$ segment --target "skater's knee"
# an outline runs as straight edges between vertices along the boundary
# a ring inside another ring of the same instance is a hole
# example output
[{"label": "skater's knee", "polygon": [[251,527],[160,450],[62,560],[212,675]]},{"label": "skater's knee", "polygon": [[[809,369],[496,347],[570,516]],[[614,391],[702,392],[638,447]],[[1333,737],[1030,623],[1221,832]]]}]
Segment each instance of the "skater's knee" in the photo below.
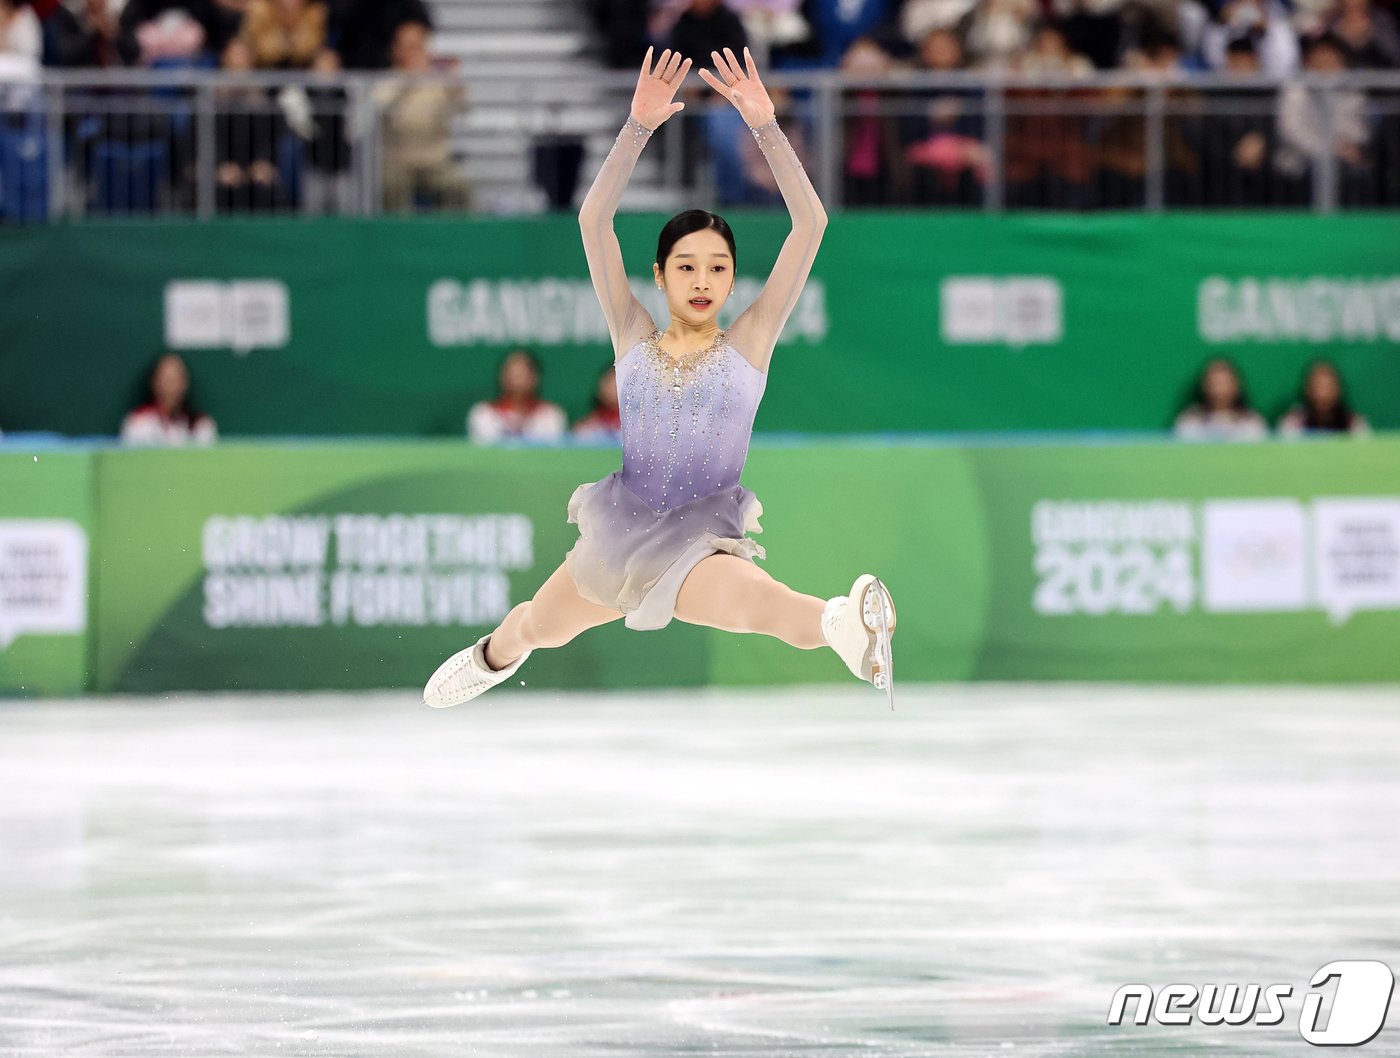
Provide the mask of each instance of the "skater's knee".
[{"label": "skater's knee", "polygon": [[571,641],[577,634],[577,628],[567,627],[555,620],[549,620],[540,608],[527,605],[527,609],[522,613],[519,625],[519,635],[529,649],[561,647]]}]

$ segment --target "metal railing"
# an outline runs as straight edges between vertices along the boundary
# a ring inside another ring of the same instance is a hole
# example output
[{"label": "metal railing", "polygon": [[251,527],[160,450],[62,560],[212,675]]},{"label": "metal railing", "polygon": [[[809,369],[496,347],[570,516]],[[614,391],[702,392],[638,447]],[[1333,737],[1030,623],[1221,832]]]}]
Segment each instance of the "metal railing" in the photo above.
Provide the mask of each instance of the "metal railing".
[{"label": "metal railing", "polygon": [[[1095,209],[1294,208],[1322,211],[1400,206],[1400,74],[1304,75],[1287,81],[1207,75],[1171,80],[1123,73],[1073,79],[902,73],[874,79],[821,72],[768,75],[785,126],[829,208]],[[118,215],[210,217],[246,213],[374,214],[393,209],[491,209],[489,194],[474,196],[463,171],[483,162],[472,154],[478,141],[506,154],[496,180],[527,181],[528,154],[544,143],[574,147],[549,156],[583,170],[546,178],[556,208],[573,208],[626,113],[635,79],[626,72],[578,80],[471,83],[471,112],[463,117],[461,82],[437,76],[404,78],[383,75],[47,70],[35,80],[0,82],[0,217],[12,221]],[[780,199],[737,114],[696,83],[682,112],[663,127],[635,181],[689,203],[780,206]]]}]

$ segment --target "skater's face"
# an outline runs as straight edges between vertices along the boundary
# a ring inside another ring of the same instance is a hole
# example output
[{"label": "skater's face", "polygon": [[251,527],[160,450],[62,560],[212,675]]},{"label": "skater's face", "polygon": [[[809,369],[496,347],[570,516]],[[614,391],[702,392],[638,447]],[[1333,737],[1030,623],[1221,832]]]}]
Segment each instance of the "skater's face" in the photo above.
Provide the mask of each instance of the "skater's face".
[{"label": "skater's face", "polygon": [[663,267],[654,264],[654,273],[658,283],[665,292],[672,318],[697,326],[714,320],[733,289],[733,259],[727,242],[716,230],[707,228],[687,235],[676,241]]}]

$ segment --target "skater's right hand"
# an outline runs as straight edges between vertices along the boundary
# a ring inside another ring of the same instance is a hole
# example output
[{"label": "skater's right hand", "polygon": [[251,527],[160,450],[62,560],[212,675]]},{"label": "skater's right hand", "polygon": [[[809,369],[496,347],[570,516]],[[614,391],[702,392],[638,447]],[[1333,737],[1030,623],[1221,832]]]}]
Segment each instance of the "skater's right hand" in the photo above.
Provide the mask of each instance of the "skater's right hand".
[{"label": "skater's right hand", "polygon": [[671,116],[684,108],[684,102],[671,102],[692,65],[688,57],[683,62],[679,53],[666,48],[652,69],[652,50],[650,46],[645,56],[631,106],[631,117],[648,128],[656,129]]}]

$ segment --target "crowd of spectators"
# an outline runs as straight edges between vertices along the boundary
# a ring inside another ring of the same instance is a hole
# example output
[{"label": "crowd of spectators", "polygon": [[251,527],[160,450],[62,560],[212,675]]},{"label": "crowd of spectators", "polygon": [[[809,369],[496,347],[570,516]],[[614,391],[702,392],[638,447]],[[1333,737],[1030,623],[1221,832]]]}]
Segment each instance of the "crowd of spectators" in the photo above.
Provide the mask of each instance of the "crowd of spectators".
[{"label": "crowd of spectators", "polygon": [[[451,65],[430,56],[433,17],[426,0],[0,0],[0,78],[21,85],[44,67],[64,68],[307,72],[304,83],[286,85],[246,82],[217,89],[214,149],[216,204],[220,212],[261,212],[301,205],[309,212],[353,212],[355,205],[351,175],[357,136],[363,132],[340,82],[326,75],[351,70],[429,74]],[[110,88],[89,89],[70,97],[66,147],[91,208],[101,211],[187,210],[193,206],[197,127],[194,98],[176,88]],[[461,84],[421,77],[382,87],[374,99],[383,134],[382,177],[385,209],[466,208],[470,200],[468,184],[449,158],[449,123],[467,104]],[[1,135],[16,135],[30,112],[43,107],[10,88],[0,108],[8,112]]]},{"label": "crowd of spectators", "polygon": [[[938,73],[989,72],[1068,79],[1066,87],[1009,89],[1002,143],[1006,205],[1058,207],[1142,205],[1149,163],[1143,90],[1074,88],[1073,79],[1108,71],[1131,71],[1171,86],[1163,146],[1164,202],[1195,205],[1296,205],[1310,200],[1315,162],[1334,157],[1340,202],[1350,205],[1400,202],[1400,92],[1383,95],[1379,109],[1360,90],[1268,85],[1304,70],[1320,73],[1400,68],[1399,0],[650,0],[594,0],[611,64],[629,68],[650,44],[673,47],[704,62],[713,49],[750,47],[767,69],[838,69],[867,78],[906,70]],[[974,86],[952,90],[851,89],[845,94],[844,188],[846,204],[982,205],[989,174],[985,93]],[[732,130],[717,127],[706,133],[723,203],[761,202],[767,197],[725,146]],[[1190,86],[1194,74],[1215,73],[1239,85],[1205,93]]]}]

